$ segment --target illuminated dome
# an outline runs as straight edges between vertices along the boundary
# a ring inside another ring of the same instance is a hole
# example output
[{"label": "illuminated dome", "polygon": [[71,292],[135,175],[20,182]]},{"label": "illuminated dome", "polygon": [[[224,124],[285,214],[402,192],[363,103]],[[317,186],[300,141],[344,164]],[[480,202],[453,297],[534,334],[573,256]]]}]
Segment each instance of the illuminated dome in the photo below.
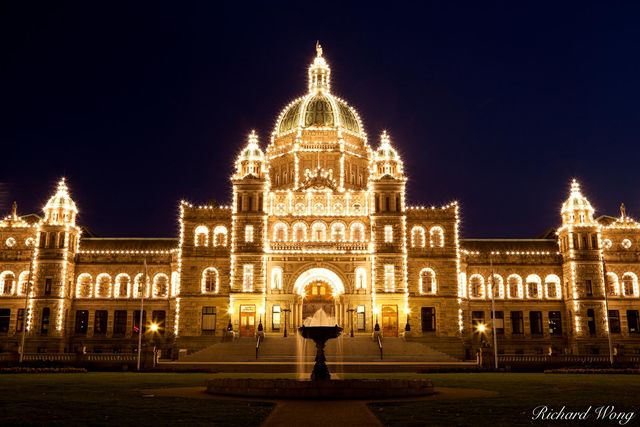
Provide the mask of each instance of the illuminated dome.
[{"label": "illuminated dome", "polygon": [[594,223],[593,215],[594,213],[594,209],[586,197],[581,192],[580,185],[577,180],[573,179],[571,183],[569,198],[563,203],[561,211],[564,224],[571,224],[575,223],[582,224],[589,224]]},{"label": "illuminated dome", "polygon": [[363,128],[357,112],[343,100],[330,93],[330,69],[322,54],[322,47],[318,43],[316,47],[317,55],[308,71],[309,85],[309,92],[304,96],[295,100],[286,107],[279,116],[274,132],[276,137],[294,131],[306,129],[328,129],[345,130],[359,135],[363,133]]}]

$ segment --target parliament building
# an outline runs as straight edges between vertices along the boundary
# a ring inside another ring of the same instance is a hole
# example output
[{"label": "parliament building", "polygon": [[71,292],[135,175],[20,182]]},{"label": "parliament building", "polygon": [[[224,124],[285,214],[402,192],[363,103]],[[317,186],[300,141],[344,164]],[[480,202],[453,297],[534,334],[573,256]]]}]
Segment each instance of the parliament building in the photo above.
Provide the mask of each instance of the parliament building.
[{"label": "parliament building", "polygon": [[320,46],[308,70],[308,91],[282,109],[266,148],[253,131],[239,152],[231,180],[233,195],[227,206],[199,205],[180,201],[176,236],[168,238],[97,238],[83,232],[76,202],[72,197],[72,184],[62,179],[39,215],[19,215],[15,206],[0,223],[0,352],[18,352],[25,333],[25,352],[131,352],[137,347],[138,327],[147,333],[150,324],[166,350],[201,350],[231,335],[254,338],[259,328],[267,338],[291,333],[321,307],[347,330],[353,328],[355,335],[370,336],[378,328],[384,337],[406,337],[459,358],[470,357],[483,342],[492,345],[494,332],[502,354],[608,354],[609,338],[617,355],[640,354],[640,224],[626,215],[623,207],[619,216],[598,216],[575,179],[558,213],[557,230],[540,239],[466,239],[460,236],[460,205],[456,202],[441,206],[416,206],[406,199],[407,176],[391,136],[383,131],[376,142],[369,141],[358,112],[331,91],[331,71]]}]

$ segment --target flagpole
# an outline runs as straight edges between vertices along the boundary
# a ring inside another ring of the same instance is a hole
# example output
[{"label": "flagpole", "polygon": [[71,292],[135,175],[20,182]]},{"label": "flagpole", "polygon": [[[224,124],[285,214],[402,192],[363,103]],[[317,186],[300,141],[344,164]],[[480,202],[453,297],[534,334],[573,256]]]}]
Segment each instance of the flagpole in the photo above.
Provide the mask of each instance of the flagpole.
[{"label": "flagpole", "polygon": [[497,319],[496,320],[495,303],[495,287],[494,289],[495,276],[493,268],[492,259],[491,255],[489,255],[490,266],[491,270],[491,295],[492,317],[492,329],[494,348],[494,366],[497,371],[498,367],[498,358],[497,337],[496,328],[495,324]]},{"label": "flagpole", "polygon": [[140,313],[139,317],[138,338],[137,367],[137,371],[140,371],[141,367],[141,354],[143,322],[144,304],[144,298],[148,279],[146,257],[144,260],[144,281],[142,286],[141,297]]}]

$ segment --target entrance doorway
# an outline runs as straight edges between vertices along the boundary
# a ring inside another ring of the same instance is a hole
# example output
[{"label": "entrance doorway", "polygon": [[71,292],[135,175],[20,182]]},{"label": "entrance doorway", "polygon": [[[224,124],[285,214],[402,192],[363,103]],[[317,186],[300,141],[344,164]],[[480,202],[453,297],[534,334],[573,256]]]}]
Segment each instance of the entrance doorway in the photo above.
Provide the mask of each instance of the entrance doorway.
[{"label": "entrance doorway", "polygon": [[240,305],[240,322],[239,331],[240,337],[253,337],[255,333],[255,329],[256,305]]},{"label": "entrance doorway", "polygon": [[313,281],[304,288],[305,296],[303,300],[303,320],[314,315],[320,308],[329,316],[335,318],[335,306],[332,288],[328,283],[321,281]]},{"label": "entrance doorway", "polygon": [[398,312],[397,305],[383,305],[381,310],[382,320],[382,328],[383,336],[392,337],[398,337]]}]

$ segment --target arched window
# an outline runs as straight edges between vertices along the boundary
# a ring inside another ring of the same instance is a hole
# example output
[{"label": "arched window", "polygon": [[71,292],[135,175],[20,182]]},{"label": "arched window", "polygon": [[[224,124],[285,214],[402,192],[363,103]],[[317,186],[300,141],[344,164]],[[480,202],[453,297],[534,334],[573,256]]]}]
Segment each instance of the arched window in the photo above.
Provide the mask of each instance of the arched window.
[{"label": "arched window", "polygon": [[175,296],[179,295],[179,275],[177,271],[173,271],[171,274],[171,296]]},{"label": "arched window", "polygon": [[466,283],[467,285],[467,280],[466,273],[462,272],[458,274],[458,296],[461,297],[466,297],[467,295],[467,288]]},{"label": "arched window", "polygon": [[425,229],[421,226],[414,226],[411,231],[411,246],[414,247],[424,248],[426,244],[426,236]]},{"label": "arched window", "polygon": [[314,241],[326,241],[326,225],[322,222],[317,222],[312,225],[312,233],[311,240]]},{"label": "arched window", "polygon": [[507,288],[508,298],[513,299],[523,299],[522,277],[517,274],[511,274],[507,279]]},{"label": "arched window", "polygon": [[630,272],[625,272],[622,278],[622,291],[623,295],[628,297],[633,296],[638,296],[638,283],[637,274]]},{"label": "arched window", "polygon": [[435,248],[440,248],[444,247],[444,230],[439,226],[435,226],[430,229],[430,247]]},{"label": "arched window", "polygon": [[273,240],[277,242],[282,242],[287,241],[288,235],[287,230],[288,232],[287,225],[281,222],[274,225],[273,234]]},{"label": "arched window", "polygon": [[131,284],[131,280],[129,275],[125,273],[119,273],[115,278],[115,285],[114,296],[117,298],[129,298],[131,290],[130,288]]},{"label": "arched window", "polygon": [[18,288],[16,292],[17,295],[21,296],[25,296],[25,294],[29,288],[28,284],[29,278],[29,271],[24,271],[19,275],[18,284]]},{"label": "arched window", "polygon": [[218,293],[219,289],[219,274],[216,268],[212,267],[209,267],[203,270],[201,280],[201,292],[204,294],[214,294]]},{"label": "arched window", "polygon": [[331,239],[334,241],[344,241],[345,239],[345,227],[344,223],[336,222],[331,225]]},{"label": "arched window", "polygon": [[0,274],[0,294],[5,295],[12,295],[14,291],[15,283],[15,276],[13,272],[9,271],[5,271]]},{"label": "arched window", "polygon": [[278,267],[276,267],[272,269],[271,274],[271,289],[274,290],[282,290],[283,283],[281,282],[283,281],[282,274],[282,269]]},{"label": "arched window", "polygon": [[351,241],[358,242],[363,242],[365,241],[364,234],[364,225],[360,222],[354,222],[350,225],[350,229]]},{"label": "arched window", "polygon": [[493,298],[493,292],[495,289],[495,299],[504,299],[505,294],[503,278],[499,274],[494,274],[488,277],[487,286],[487,291],[489,298]]},{"label": "arched window", "polygon": [[550,274],[545,277],[545,294],[546,298],[551,299],[562,299],[561,283],[560,278],[554,274]]},{"label": "arched window", "polygon": [[484,279],[481,275],[477,274],[473,274],[469,279],[469,296],[472,298],[484,298],[485,296]]},{"label": "arched window", "polygon": [[153,283],[153,298],[168,298],[169,288],[169,280],[167,275],[163,273],[159,273],[154,276]]},{"label": "arched window", "polygon": [[91,298],[93,295],[93,280],[91,275],[87,273],[83,273],[77,277],[76,288],[76,298]]},{"label": "arched window", "polygon": [[144,298],[148,298],[150,294],[150,288],[149,283],[145,283],[145,278],[143,273],[140,273],[135,276],[134,281],[134,290],[133,292],[134,298],[141,298],[144,289]]},{"label": "arched window", "polygon": [[194,237],[194,244],[197,248],[198,247],[208,246],[208,243],[209,231],[207,227],[203,225],[201,225],[195,228]]},{"label": "arched window", "polygon": [[419,284],[419,294],[436,294],[437,290],[436,275],[434,271],[430,268],[424,268],[420,271]]},{"label": "arched window", "polygon": [[526,279],[526,297],[530,299],[537,299],[541,298],[542,294],[541,289],[541,280],[539,276],[535,274],[530,274]]},{"label": "arched window", "polygon": [[214,228],[214,246],[217,247],[223,247],[227,246],[227,228],[224,226],[219,225]]},{"label": "arched window", "polygon": [[355,288],[358,289],[366,289],[367,287],[367,274],[365,269],[361,267],[360,267],[355,270]]},{"label": "arched window", "polygon": [[620,295],[620,289],[618,277],[615,273],[609,272],[606,275],[606,282],[608,295],[612,296],[616,296]]},{"label": "arched window", "polygon": [[307,240],[307,227],[305,223],[300,222],[293,224],[293,240],[296,242],[302,242]]},{"label": "arched window", "polygon": [[110,298],[112,295],[112,289],[111,276],[106,273],[102,273],[97,276],[96,281],[95,297],[100,298]]}]

